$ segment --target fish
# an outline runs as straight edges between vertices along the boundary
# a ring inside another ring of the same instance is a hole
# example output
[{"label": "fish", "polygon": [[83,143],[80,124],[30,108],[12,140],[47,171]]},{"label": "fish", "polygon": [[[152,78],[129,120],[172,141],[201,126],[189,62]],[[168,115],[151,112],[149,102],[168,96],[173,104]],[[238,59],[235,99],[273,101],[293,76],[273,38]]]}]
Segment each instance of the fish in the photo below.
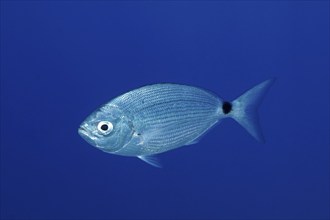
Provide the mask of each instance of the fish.
[{"label": "fish", "polygon": [[213,92],[193,86],[169,83],[163,83],[148,85],[132,90],[113,99],[96,110],[85,119],[81,124],[78,130],[79,135],[91,145],[107,153],[124,156],[132,157],[136,157],[155,167],[162,167],[156,155],[184,146],[195,144],[212,128],[224,119],[231,118],[237,122],[253,137],[260,142],[265,142],[260,126],[258,118],[258,107],[266,93],[276,79],[268,79],[248,90],[232,101],[228,101],[219,97]]}]

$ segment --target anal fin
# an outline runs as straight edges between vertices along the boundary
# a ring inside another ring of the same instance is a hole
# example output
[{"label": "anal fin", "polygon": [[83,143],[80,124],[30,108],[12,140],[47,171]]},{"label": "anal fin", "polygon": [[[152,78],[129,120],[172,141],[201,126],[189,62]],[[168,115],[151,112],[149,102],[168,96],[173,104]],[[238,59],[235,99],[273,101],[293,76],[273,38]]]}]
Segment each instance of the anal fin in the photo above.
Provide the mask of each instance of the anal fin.
[{"label": "anal fin", "polygon": [[219,122],[217,121],[211,125],[206,129],[198,136],[196,138],[185,144],[185,146],[190,145],[192,145],[198,143],[211,129]]}]

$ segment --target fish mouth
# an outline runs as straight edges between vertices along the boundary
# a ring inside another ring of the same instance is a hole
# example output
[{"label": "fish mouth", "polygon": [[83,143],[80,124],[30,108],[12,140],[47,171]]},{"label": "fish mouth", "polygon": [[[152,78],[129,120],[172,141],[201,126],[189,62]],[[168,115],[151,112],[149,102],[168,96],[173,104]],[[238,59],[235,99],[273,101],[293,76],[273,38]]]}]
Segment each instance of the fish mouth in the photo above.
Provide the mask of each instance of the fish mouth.
[{"label": "fish mouth", "polygon": [[90,144],[94,146],[100,148],[104,148],[102,147],[101,147],[96,144],[96,140],[97,138],[95,137],[89,132],[88,131],[85,127],[81,126],[78,130],[79,135],[86,141]]},{"label": "fish mouth", "polygon": [[79,135],[83,137],[89,137],[89,135],[87,131],[84,127],[80,127],[78,130]]}]

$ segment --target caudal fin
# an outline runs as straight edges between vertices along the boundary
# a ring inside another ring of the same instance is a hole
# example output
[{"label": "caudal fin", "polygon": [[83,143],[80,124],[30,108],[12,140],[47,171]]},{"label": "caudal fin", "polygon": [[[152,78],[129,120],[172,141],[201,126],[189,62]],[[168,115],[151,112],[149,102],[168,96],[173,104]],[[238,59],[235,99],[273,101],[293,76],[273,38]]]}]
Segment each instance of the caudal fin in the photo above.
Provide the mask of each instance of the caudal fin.
[{"label": "caudal fin", "polygon": [[227,115],[235,120],[242,126],[257,140],[264,143],[264,140],[259,123],[257,110],[264,96],[268,90],[275,80],[276,79],[269,79],[255,86],[240,96],[232,102],[232,111]]}]

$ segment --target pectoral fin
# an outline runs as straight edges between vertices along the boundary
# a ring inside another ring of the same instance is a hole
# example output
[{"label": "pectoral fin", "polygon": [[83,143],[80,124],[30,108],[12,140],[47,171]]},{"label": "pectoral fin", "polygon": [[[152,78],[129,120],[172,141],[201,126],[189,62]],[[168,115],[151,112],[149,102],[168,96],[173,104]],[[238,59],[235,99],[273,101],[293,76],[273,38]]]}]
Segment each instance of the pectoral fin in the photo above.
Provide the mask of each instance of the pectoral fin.
[{"label": "pectoral fin", "polygon": [[151,165],[158,168],[162,168],[162,164],[161,166],[159,159],[156,156],[150,155],[146,156],[138,156],[138,158]]}]

